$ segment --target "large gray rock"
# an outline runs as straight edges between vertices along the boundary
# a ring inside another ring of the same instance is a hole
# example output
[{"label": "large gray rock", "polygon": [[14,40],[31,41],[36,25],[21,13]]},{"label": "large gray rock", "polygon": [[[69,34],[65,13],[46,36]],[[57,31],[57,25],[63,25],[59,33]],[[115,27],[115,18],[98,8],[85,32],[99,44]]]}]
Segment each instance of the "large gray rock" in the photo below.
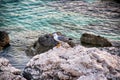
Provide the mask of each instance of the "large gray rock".
[{"label": "large gray rock", "polygon": [[74,48],[62,46],[58,48],[55,47],[47,52],[34,56],[28,63],[23,73],[24,77],[28,79],[29,80],[120,80],[120,57],[113,55],[104,51],[100,51],[99,49],[95,48],[86,48],[79,45],[75,47]]},{"label": "large gray rock", "polygon": [[21,76],[20,77],[21,71],[22,70],[17,69],[10,64],[9,62],[10,61],[4,58],[0,58],[0,80],[27,80]]},{"label": "large gray rock", "polygon": [[101,47],[108,47],[112,46],[111,42],[109,42],[106,38],[99,36],[98,36],[92,34],[84,33],[84,35],[83,33],[80,39],[80,40],[82,44],[83,45],[87,45]]}]

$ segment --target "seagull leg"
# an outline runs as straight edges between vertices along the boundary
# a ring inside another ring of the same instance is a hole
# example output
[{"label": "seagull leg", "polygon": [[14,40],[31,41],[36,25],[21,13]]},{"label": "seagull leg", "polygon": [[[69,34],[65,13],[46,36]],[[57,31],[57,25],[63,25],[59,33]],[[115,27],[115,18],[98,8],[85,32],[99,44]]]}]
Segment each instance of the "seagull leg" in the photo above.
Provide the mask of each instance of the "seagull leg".
[{"label": "seagull leg", "polygon": [[59,48],[61,45],[61,43],[58,43],[56,47]]}]

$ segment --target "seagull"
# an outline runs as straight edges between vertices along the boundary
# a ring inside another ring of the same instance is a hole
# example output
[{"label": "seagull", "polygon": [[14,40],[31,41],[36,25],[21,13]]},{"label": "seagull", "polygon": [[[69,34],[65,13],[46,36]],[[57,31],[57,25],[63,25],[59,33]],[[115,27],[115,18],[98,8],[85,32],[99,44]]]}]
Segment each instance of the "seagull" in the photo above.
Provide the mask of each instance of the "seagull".
[{"label": "seagull", "polygon": [[53,32],[53,36],[54,40],[58,42],[59,44],[58,43],[57,48],[61,46],[62,43],[67,42],[70,40],[73,40],[71,38],[67,38],[64,36],[59,32],[55,32],[54,34]]}]

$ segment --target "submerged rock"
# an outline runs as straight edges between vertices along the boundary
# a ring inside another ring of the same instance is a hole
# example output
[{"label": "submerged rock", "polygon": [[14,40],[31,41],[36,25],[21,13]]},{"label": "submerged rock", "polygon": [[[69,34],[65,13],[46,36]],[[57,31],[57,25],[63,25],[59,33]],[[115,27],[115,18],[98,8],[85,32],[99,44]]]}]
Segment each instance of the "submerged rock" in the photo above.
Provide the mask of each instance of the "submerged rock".
[{"label": "submerged rock", "polygon": [[58,48],[55,47],[47,52],[34,56],[28,63],[23,73],[24,77],[28,79],[29,80],[119,80],[120,78],[120,57],[116,56],[104,51],[100,51],[99,49],[95,48],[86,48],[79,45],[78,46],[71,48],[67,48],[62,46]]},{"label": "submerged rock", "polygon": [[9,34],[4,31],[0,31],[0,50],[2,50],[2,49],[7,47],[8,45],[9,47],[10,40],[8,35]]},{"label": "submerged rock", "polygon": [[106,39],[104,37],[98,36],[91,34],[86,33],[82,34],[82,35],[80,39],[82,45],[89,45],[99,47],[111,47],[112,46],[111,42],[110,42]]},{"label": "submerged rock", "polygon": [[[33,55],[45,52],[51,49],[59,44],[60,43],[55,40],[54,39],[52,34],[46,34],[44,35],[39,37],[38,39],[32,46],[28,47],[28,50],[27,48],[26,52],[28,55]],[[75,44],[70,40],[65,43],[68,43],[72,48]],[[61,32],[60,34],[62,35]],[[57,33],[57,32],[56,31],[56,33]]]},{"label": "submerged rock", "polygon": [[20,70],[13,67],[9,62],[10,61],[4,58],[0,58],[0,80],[27,80],[21,76],[20,75],[21,71]]}]

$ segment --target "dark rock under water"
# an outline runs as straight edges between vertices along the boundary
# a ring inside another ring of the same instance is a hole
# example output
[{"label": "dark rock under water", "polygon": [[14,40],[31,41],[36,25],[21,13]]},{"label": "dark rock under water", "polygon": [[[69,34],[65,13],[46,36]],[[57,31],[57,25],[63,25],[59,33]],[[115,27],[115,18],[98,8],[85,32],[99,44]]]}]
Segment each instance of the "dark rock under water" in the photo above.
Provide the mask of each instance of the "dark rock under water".
[{"label": "dark rock under water", "polygon": [[4,31],[0,31],[0,50],[4,49],[9,46],[10,46],[10,41],[8,33]]},{"label": "dark rock under water", "polygon": [[83,45],[89,45],[97,47],[111,47],[112,45],[112,43],[103,37],[94,35],[93,34],[85,33],[81,36],[80,40]]}]

